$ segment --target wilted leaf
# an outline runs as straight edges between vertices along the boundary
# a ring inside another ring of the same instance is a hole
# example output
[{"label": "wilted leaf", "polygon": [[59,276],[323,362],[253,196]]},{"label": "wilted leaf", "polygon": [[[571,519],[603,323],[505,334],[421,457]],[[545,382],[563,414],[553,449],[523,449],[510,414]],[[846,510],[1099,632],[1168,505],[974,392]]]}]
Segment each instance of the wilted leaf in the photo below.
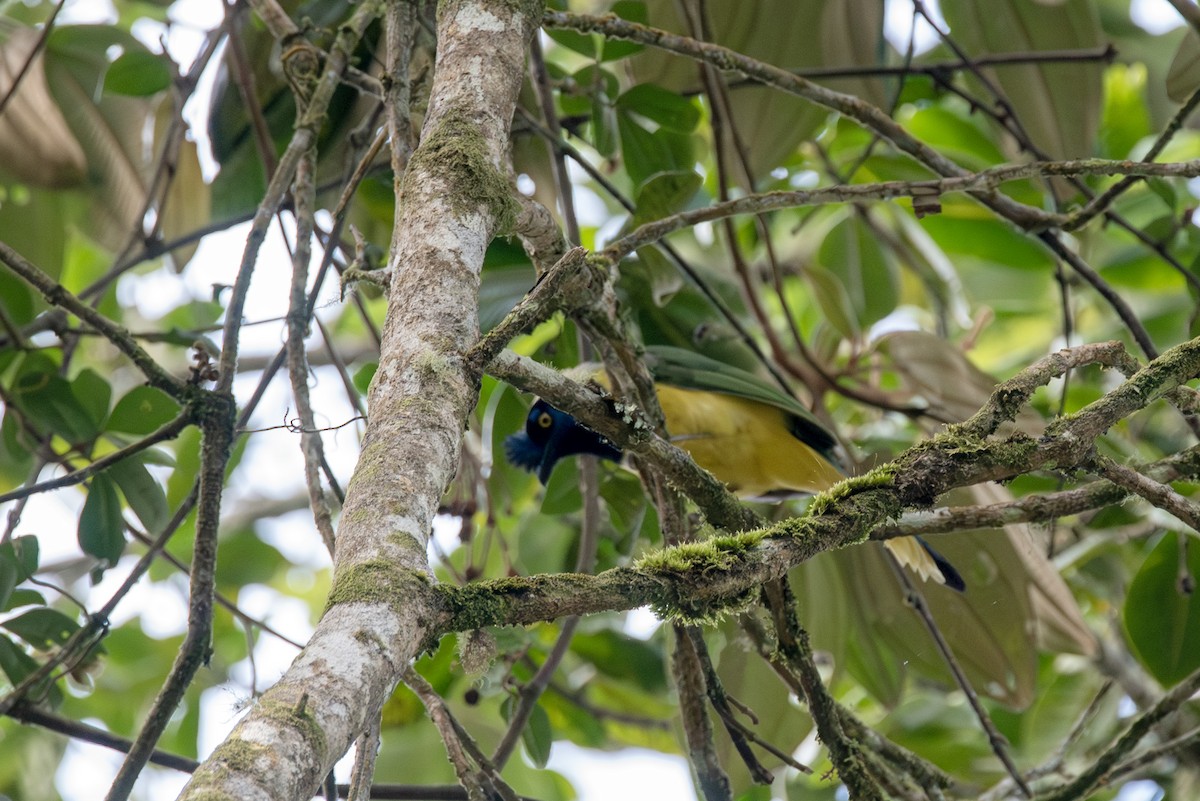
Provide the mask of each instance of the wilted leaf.
[{"label": "wilted leaf", "polygon": [[[169,242],[201,229],[211,221],[211,188],[204,180],[200,165],[196,143],[186,139],[181,145],[171,184],[160,210],[161,223],[160,228],[162,238]],[[179,247],[170,251],[172,265],[177,272],[182,272],[198,248],[199,241]]]},{"label": "wilted leaf", "polygon": [[57,26],[48,38],[45,53],[47,79],[53,96],[85,155],[92,198],[92,213],[86,217],[84,232],[113,251],[124,245],[132,233],[140,229],[145,193],[142,174],[145,126],[152,105],[144,99],[102,93],[101,81],[109,66],[109,54],[115,47],[129,52],[143,47],[127,32],[107,25]]},{"label": "wilted leaf", "polygon": [[1167,92],[1170,99],[1178,103],[1184,103],[1200,86],[1200,35],[1190,27],[1181,41],[1169,69],[1166,82]]},{"label": "wilted leaf", "polygon": [[83,150],[71,131],[48,86],[43,54],[31,56],[41,33],[33,28],[18,28],[9,32],[0,51],[0,96],[6,96],[17,75],[32,56],[33,62],[14,96],[10,98],[0,118],[0,168],[21,181],[36,187],[60,188],[76,186],[83,181],[87,164]]},{"label": "wilted leaf", "polygon": [[[977,412],[991,396],[997,384],[996,379],[976,367],[959,348],[942,338],[922,331],[896,331],[883,336],[877,343],[878,349],[889,357],[893,369],[903,380],[907,390],[925,402],[929,414],[942,422],[962,422]],[[1025,407],[1017,417],[1016,424],[1021,431],[1032,436],[1039,436],[1046,425],[1039,414],[1030,407]]]}]

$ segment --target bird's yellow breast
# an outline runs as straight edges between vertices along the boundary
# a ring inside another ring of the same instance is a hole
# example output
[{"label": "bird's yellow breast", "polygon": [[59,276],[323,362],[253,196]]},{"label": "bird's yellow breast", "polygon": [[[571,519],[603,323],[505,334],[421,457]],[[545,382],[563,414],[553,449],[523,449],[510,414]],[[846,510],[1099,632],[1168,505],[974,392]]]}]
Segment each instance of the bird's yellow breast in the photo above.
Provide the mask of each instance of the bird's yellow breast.
[{"label": "bird's yellow breast", "polygon": [[656,389],[664,413],[667,430],[672,442],[688,452],[696,462],[743,497],[763,496],[773,492],[819,492],[831,486],[843,477],[833,465],[790,432],[787,413],[776,407],[741,397],[659,384]]}]

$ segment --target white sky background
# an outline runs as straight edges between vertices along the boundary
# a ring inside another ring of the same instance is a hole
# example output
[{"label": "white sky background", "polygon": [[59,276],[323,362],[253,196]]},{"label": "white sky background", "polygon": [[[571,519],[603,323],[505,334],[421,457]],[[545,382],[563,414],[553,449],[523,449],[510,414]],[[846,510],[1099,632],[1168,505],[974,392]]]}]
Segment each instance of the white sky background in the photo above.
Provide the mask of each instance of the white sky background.
[{"label": "white sky background", "polygon": [[[653,798],[657,801],[695,801],[686,761],[637,748],[609,754],[557,742],[549,766],[569,777],[581,801],[600,801],[614,797]],[[213,283],[233,283],[249,225],[206,237],[185,274],[185,288],[174,274],[164,271],[123,279],[120,289],[151,320],[189,298],[209,298]],[[180,637],[186,617],[186,576],[171,584],[139,585],[117,610],[115,625],[140,615],[147,634],[158,637]],[[273,476],[272,483],[258,482],[255,493],[272,487],[283,497],[301,491],[298,442],[293,435],[278,431],[254,434],[241,466],[244,473]],[[91,799],[111,783],[123,755],[95,746],[72,742],[57,773],[57,785],[65,800]],[[249,321],[279,316],[286,312],[290,262],[276,227],[261,251],[245,313]],[[174,58],[185,68],[194,56],[204,32],[220,22],[221,7],[215,0],[178,0],[170,11],[174,23],[166,40]],[[199,748],[203,756],[218,744],[236,722],[248,694],[249,668],[242,664],[241,684],[217,687],[204,694]],[[240,607],[302,642],[311,632],[307,607],[265,588],[248,589],[239,596]],[[264,530],[264,537],[298,565],[324,566],[329,562],[306,510]],[[35,497],[27,507],[21,532],[74,532],[82,495],[65,492]],[[327,369],[316,371],[312,386],[314,410],[336,417],[318,420],[318,425],[337,425],[354,416],[336,376]],[[263,635],[255,654],[258,690],[266,689],[294,658],[294,649]],[[325,436],[329,458],[344,487],[356,460],[358,430],[350,426]],[[1133,0],[1134,20],[1154,33],[1182,24],[1166,0]],[[173,798],[187,779],[183,774],[151,767],[143,775],[135,794],[143,798]],[[278,425],[291,403],[285,375],[279,374],[250,426]],[[243,328],[243,355],[273,354],[283,343],[283,324]],[[106,1],[68,0],[59,24],[107,21],[115,18]],[[885,0],[888,36],[903,50],[913,21],[909,0]],[[56,540],[41,537],[43,564],[78,556],[73,535]],[[208,76],[186,111],[193,131],[202,137],[212,75]],[[133,562],[129,557],[90,593],[93,605],[108,599]],[[1156,791],[1151,783],[1129,783],[1118,796],[1119,801],[1150,801]],[[164,30],[149,22],[133,32],[155,50]],[[936,34],[922,23],[915,34],[919,53],[936,42]],[[328,316],[336,315],[336,284],[330,282],[322,302]],[[243,402],[258,380],[256,375],[240,379],[234,389]],[[344,782],[349,763],[344,759],[337,776]],[[636,625],[654,626],[648,612]],[[280,485],[284,475],[292,478],[292,485]]]}]

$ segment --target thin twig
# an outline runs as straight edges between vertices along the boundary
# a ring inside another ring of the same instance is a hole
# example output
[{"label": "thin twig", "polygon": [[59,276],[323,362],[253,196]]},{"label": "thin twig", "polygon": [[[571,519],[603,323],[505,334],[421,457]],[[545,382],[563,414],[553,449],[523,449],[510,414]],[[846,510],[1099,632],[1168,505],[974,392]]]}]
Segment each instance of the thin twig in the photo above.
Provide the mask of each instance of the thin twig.
[{"label": "thin twig", "polygon": [[1002,764],[1012,780],[1025,798],[1033,799],[1033,792],[1008,752],[1009,745],[1007,741],[995,726],[933,617],[923,596],[896,560],[890,557],[888,561],[903,589],[907,601],[922,621],[934,642],[957,685],[964,694],[988,740],[993,753]]},{"label": "thin twig", "polygon": [[1101,454],[1097,454],[1095,461],[1101,475],[1118,486],[1138,495],[1153,505],[1170,513],[1196,531],[1200,533],[1200,507],[1170,487],[1122,465]]}]

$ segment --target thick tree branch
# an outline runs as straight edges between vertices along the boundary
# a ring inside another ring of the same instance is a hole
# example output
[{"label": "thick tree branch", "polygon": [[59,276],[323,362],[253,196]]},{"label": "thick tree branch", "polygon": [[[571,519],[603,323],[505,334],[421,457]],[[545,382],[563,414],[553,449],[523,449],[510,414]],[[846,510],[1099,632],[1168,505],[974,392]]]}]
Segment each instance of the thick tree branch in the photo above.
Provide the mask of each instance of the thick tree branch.
[{"label": "thick tree branch", "polygon": [[476,294],[485,247],[498,229],[511,224],[514,216],[502,165],[526,47],[541,6],[488,0],[452,0],[441,4],[434,83],[420,143],[402,177],[391,257],[393,274],[380,363],[369,397],[371,418],[358,465],[348,487],[338,533],[334,585],[324,615],[306,649],[195,774],[182,798],[306,799],[375,714],[403,669],[424,645],[434,613],[424,546],[443,490],[453,474],[466,418],[474,403],[477,377],[467,370],[464,355],[478,339]]}]

